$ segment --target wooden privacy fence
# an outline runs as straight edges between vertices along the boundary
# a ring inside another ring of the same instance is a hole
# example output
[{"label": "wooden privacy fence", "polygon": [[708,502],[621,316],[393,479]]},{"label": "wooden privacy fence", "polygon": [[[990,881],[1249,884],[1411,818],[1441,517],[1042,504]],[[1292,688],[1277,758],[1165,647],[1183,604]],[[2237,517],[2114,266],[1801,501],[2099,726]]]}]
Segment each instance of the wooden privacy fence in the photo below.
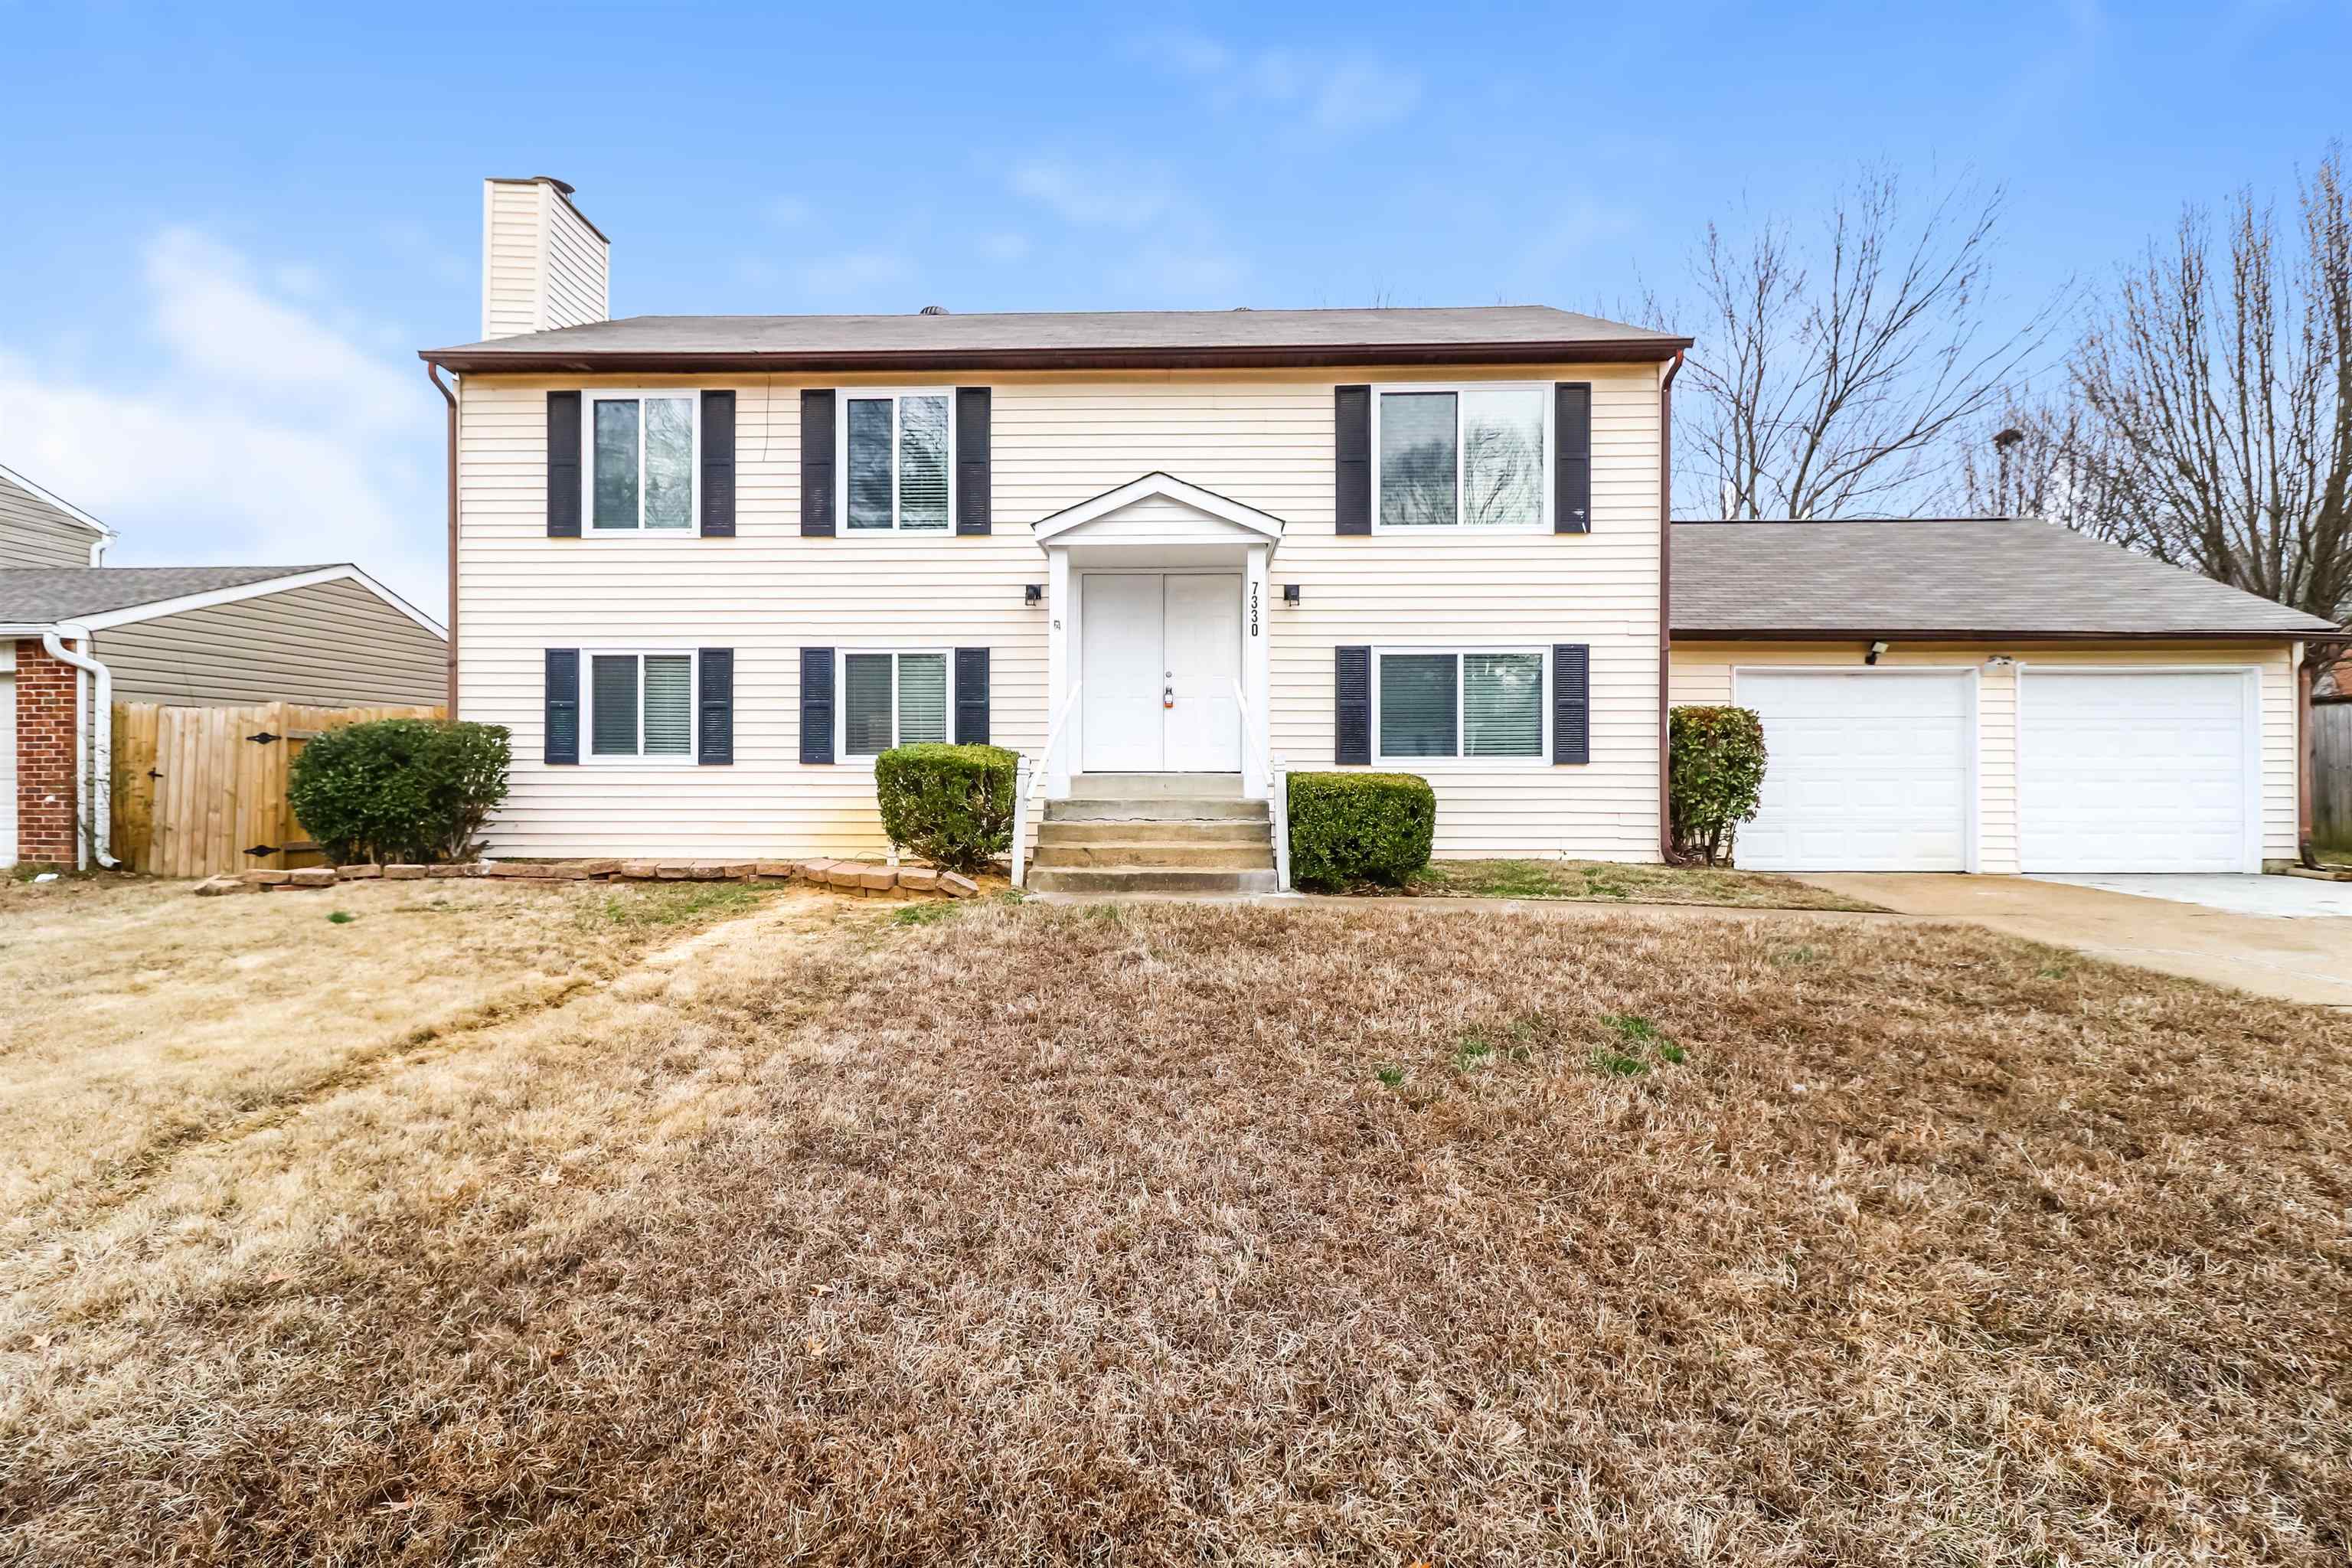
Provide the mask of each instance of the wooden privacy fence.
[{"label": "wooden privacy fence", "polygon": [[397,717],[439,718],[441,707],[324,708],[281,702],[235,708],[177,707],[146,703],[118,703],[113,713],[111,851],[130,870],[163,876],[201,877],[254,869],[286,869],[323,863],[323,857],[288,805],[289,764],[308,741],[330,729],[358,721]]},{"label": "wooden privacy fence", "polygon": [[2314,839],[2318,847],[2352,852],[2352,696],[2315,699],[2313,705],[2314,742]]}]

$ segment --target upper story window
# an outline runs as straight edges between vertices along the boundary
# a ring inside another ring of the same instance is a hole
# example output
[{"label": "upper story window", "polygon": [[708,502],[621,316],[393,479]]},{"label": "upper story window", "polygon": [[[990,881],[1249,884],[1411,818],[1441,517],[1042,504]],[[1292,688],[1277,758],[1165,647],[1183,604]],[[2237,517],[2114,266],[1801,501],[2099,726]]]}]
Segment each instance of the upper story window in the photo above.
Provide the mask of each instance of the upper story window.
[{"label": "upper story window", "polygon": [[1550,444],[1551,388],[1533,384],[1492,384],[1448,387],[1380,388],[1374,400],[1378,528],[1399,530],[1445,527],[1542,530],[1550,528],[1548,455]]},{"label": "upper story window", "polygon": [[697,394],[588,392],[591,458],[588,484],[591,531],[603,533],[690,531],[695,528],[695,476],[697,468]]},{"label": "upper story window", "polygon": [[843,391],[839,463],[845,497],[842,511],[848,532],[950,531],[953,443],[950,389],[894,391],[855,389]]}]

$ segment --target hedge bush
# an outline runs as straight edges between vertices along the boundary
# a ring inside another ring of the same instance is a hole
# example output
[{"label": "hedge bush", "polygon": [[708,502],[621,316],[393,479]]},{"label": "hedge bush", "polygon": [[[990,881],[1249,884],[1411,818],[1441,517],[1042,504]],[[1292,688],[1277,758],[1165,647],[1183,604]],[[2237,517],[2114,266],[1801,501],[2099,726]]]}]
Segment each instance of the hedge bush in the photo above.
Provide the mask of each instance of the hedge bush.
[{"label": "hedge bush", "polygon": [[938,867],[966,874],[977,872],[1010,850],[1014,799],[1015,753],[992,745],[925,743],[901,746],[882,752],[876,760],[875,777],[883,826],[892,842]]},{"label": "hedge bush", "polygon": [[505,797],[510,752],[509,731],[502,726],[423,719],[392,719],[357,723],[327,731],[308,742],[289,766],[289,801],[298,819],[333,865],[363,861],[420,862],[460,858],[469,854],[488,815]]},{"label": "hedge bush", "polygon": [[1292,880],[1299,887],[1329,889],[1364,881],[1398,886],[1428,864],[1433,837],[1435,797],[1429,783],[1415,774],[1380,773],[1295,773],[1290,774],[1287,798]]},{"label": "hedge bush", "polygon": [[1670,804],[1672,832],[1678,858],[1714,866],[1731,862],[1738,826],[1757,816],[1768,759],[1760,719],[1753,710],[1729,706],[1688,706],[1673,708],[1670,718]]}]

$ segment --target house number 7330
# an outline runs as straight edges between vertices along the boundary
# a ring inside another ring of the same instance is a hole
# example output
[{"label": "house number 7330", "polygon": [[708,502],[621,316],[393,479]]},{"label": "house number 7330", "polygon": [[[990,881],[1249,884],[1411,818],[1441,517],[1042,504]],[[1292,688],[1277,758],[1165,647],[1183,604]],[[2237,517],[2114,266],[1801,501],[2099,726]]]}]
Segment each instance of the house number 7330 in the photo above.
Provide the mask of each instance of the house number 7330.
[{"label": "house number 7330", "polygon": [[1250,585],[1249,616],[1249,635],[1255,638],[1259,634],[1261,584],[1254,580]]}]

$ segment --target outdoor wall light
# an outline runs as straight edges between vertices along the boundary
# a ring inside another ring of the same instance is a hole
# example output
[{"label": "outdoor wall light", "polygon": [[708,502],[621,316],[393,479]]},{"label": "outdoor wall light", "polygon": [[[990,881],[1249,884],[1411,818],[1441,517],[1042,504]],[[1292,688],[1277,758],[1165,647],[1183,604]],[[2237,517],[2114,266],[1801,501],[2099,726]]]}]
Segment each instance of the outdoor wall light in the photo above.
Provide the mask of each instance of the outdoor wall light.
[{"label": "outdoor wall light", "polygon": [[1888,651],[1889,644],[1882,639],[1870,644],[1865,658],[1865,665],[1874,666],[1881,656]]},{"label": "outdoor wall light", "polygon": [[1044,598],[1045,585],[1032,583],[1024,585],[1024,602],[1025,605],[1034,606],[1042,604]]},{"label": "outdoor wall light", "polygon": [[1286,606],[1297,606],[1301,601],[1301,585],[1296,583],[1282,584],[1282,601]]}]

